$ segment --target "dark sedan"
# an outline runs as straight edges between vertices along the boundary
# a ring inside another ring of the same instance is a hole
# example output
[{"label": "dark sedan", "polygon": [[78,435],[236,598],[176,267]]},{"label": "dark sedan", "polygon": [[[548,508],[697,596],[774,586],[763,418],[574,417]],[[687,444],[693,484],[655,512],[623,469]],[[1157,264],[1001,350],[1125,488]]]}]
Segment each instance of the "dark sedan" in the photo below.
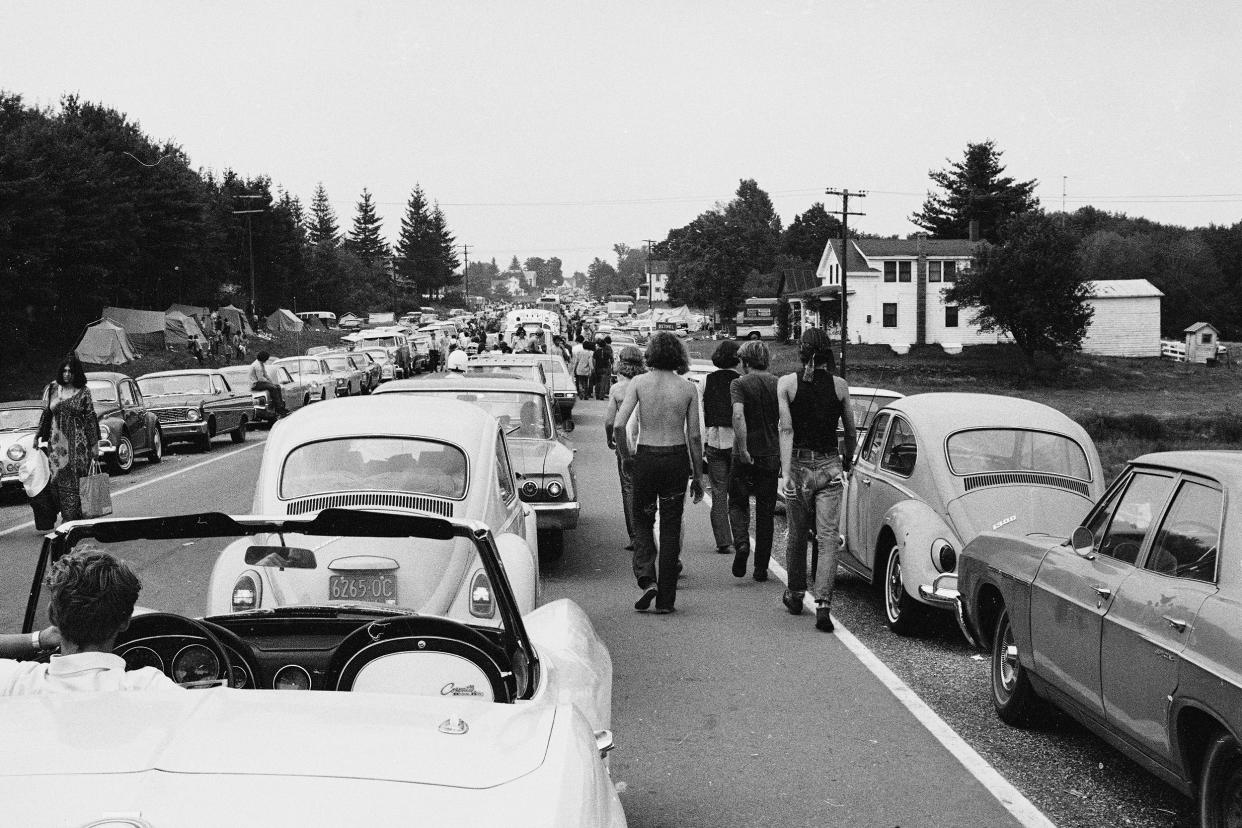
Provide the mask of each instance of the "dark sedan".
[{"label": "dark sedan", "polygon": [[90,372],[86,375],[100,429],[100,451],[110,473],[126,474],[133,468],[135,457],[142,455],[151,463],[158,463],[162,459],[165,445],[163,430],[155,414],[149,410],[142,392],[134,379],[124,374],[113,372]]}]

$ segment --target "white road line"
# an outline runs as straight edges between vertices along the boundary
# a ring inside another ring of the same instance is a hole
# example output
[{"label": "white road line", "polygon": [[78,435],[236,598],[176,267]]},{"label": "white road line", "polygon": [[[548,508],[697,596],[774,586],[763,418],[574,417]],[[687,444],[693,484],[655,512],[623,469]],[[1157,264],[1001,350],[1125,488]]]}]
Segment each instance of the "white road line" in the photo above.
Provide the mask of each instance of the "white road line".
[{"label": "white road line", "polygon": [[[985,788],[1026,828],[1055,828],[1055,824],[1007,780],[961,737],[925,702],[834,616],[835,636]],[[773,559],[769,563],[769,570],[787,587],[788,575],[783,566]],[[803,599],[804,607],[814,614],[816,607],[813,599],[808,592]],[[711,495],[705,493],[704,502],[711,506]],[[753,536],[750,547],[754,548]]]},{"label": "white road line", "polygon": [[[164,475],[141,482],[112,493],[113,498],[164,481],[193,470],[221,461],[228,459],[238,454],[264,445],[265,441],[259,441],[226,453],[218,455]],[[11,534],[35,526],[34,521],[30,520],[24,523],[16,525],[0,531],[0,536]]]}]

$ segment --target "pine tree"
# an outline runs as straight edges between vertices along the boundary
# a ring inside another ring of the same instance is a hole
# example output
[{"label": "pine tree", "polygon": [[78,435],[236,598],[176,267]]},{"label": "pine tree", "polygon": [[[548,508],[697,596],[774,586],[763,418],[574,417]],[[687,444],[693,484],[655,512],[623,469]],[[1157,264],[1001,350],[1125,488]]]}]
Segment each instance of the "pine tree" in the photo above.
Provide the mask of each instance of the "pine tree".
[{"label": "pine tree", "polygon": [[340,234],[336,216],[322,182],[317,185],[312,198],[311,211],[311,218],[308,228],[308,238],[311,245],[319,252],[335,251],[340,244]]},{"label": "pine tree", "polygon": [[416,185],[411,193],[402,219],[400,235],[395,250],[395,264],[398,277],[416,288],[420,297],[428,294],[431,287],[431,276],[438,251],[438,241],[431,233],[431,215],[425,195],[420,186]]},{"label": "pine tree", "polygon": [[460,263],[456,250],[455,237],[449,232],[444,214],[437,203],[434,207],[431,218],[431,232],[436,248],[436,255],[434,279],[434,286],[439,289],[461,282],[461,275],[454,272]]},{"label": "pine tree", "polygon": [[387,245],[382,236],[381,229],[382,223],[377,215],[372,197],[368,190],[364,188],[353,223],[353,227],[344,243],[345,248],[351,252],[367,267],[382,264],[388,253]]},{"label": "pine tree", "polygon": [[1014,216],[1035,209],[1039,203],[1032,193],[1038,182],[1034,180],[1020,182],[1003,175],[1005,168],[1000,162],[1002,153],[991,139],[980,143],[967,145],[963,161],[950,163],[950,169],[929,172],[930,179],[943,190],[943,195],[929,192],[921,211],[910,216],[912,222],[930,232],[935,239],[967,239],[972,219],[978,222],[979,238],[995,243],[1001,241],[1001,230]]}]

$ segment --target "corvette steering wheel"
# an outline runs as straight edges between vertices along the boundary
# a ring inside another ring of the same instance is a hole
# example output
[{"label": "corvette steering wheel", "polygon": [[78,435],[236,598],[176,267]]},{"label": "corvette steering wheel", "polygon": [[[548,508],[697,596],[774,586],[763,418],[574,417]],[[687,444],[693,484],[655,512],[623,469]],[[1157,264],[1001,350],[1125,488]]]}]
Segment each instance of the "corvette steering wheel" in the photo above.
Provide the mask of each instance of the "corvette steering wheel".
[{"label": "corvette steering wheel", "polygon": [[[171,636],[201,639],[200,643],[204,645],[216,659],[218,664],[217,672],[213,679],[202,679],[197,681],[212,681],[228,680],[232,665],[226,649],[215,634],[204,624],[194,619],[176,614],[158,612],[133,616],[127,629],[118,636],[113,652],[119,655],[130,645],[139,640]],[[178,682],[171,665],[164,671],[168,677],[182,686],[193,685],[196,681]]]}]

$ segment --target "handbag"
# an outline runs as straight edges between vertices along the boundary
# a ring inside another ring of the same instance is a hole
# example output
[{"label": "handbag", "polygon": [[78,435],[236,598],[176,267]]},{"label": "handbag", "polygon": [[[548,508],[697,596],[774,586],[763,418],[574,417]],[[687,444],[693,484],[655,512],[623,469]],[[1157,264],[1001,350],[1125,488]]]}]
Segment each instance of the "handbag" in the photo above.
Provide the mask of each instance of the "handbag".
[{"label": "handbag", "polygon": [[109,477],[102,469],[97,461],[92,461],[88,475],[79,478],[79,489],[83,518],[95,518],[111,514],[113,510],[111,499]]}]

